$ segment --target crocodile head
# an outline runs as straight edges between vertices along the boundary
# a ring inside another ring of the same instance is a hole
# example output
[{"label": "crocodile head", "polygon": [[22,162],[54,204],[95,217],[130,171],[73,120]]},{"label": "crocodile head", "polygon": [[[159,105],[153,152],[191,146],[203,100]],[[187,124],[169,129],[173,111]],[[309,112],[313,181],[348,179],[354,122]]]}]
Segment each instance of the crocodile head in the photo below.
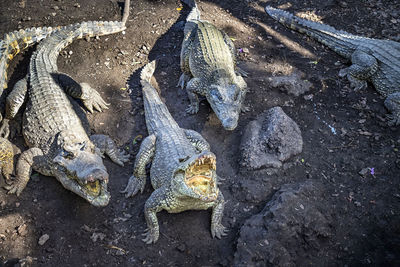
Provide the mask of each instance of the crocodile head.
[{"label": "crocodile head", "polygon": [[226,130],[231,130],[235,129],[238,123],[239,115],[241,110],[241,106],[245,96],[245,91],[246,85],[242,77],[238,76],[233,79],[225,77],[220,77],[214,80],[217,82],[211,84],[207,92],[206,97],[211,107]]},{"label": "crocodile head", "polygon": [[186,159],[181,159],[179,167],[174,171],[174,179],[172,179],[172,188],[180,192],[181,195],[197,199],[208,202],[212,202],[217,199],[219,190],[217,186],[216,163],[216,156],[211,152],[206,151],[195,155]]},{"label": "crocodile head", "polygon": [[53,160],[53,163],[56,164],[57,174],[56,176],[65,188],[79,195],[95,206],[105,206],[109,203],[110,195],[107,190],[108,178],[108,174],[98,150],[89,140],[72,146],[64,146],[58,154]]}]

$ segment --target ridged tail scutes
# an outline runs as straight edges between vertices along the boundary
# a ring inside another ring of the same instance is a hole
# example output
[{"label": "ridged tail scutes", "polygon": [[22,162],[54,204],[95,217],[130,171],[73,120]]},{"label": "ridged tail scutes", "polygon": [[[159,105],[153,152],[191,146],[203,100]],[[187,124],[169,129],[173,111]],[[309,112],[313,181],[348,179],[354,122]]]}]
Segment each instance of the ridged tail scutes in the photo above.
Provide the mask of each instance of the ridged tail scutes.
[{"label": "ridged tail scutes", "polygon": [[368,39],[366,38],[360,37],[341,30],[337,30],[333,27],[328,25],[317,22],[312,21],[298,17],[286,11],[279,9],[274,8],[270,6],[266,6],[265,9],[266,13],[279,22],[285,26],[289,28],[305,34],[313,38],[327,46],[339,54],[347,58],[349,58],[354,50],[357,46],[360,39]]},{"label": "ridged tail scutes", "polygon": [[11,32],[5,34],[3,40],[0,40],[0,95],[1,95],[3,88],[7,88],[7,69],[9,64],[14,57],[21,52],[25,50],[29,47],[39,42],[58,29],[59,28],[45,27],[38,27],[36,28],[23,29],[16,31]]},{"label": "ridged tail scutes", "polygon": [[193,21],[200,20],[200,12],[195,1],[196,0],[183,0],[181,1],[193,9],[191,11],[188,15],[186,21]]},{"label": "ridged tail scutes", "polygon": [[142,70],[140,76],[141,81],[142,85],[146,82],[150,83],[151,77],[153,76],[155,69],[156,65],[156,61],[154,60],[145,65],[145,66]]}]

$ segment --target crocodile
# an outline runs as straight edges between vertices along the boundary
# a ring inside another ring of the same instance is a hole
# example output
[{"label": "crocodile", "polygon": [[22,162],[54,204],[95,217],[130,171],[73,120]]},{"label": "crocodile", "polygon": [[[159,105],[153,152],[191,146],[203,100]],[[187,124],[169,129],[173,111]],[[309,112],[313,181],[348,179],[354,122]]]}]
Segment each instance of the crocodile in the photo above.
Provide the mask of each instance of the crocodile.
[{"label": "crocodile", "polygon": [[17,54],[31,46],[39,42],[46,37],[59,28],[59,27],[51,28],[53,27],[34,27],[27,29],[23,29],[16,31],[10,32],[5,34],[2,40],[0,40],[0,96],[2,95],[3,89],[7,88],[7,69],[10,62]]},{"label": "crocodile", "polygon": [[351,61],[352,65],[339,71],[339,77],[347,77],[353,89],[358,90],[366,88],[368,81],[371,81],[378,93],[385,97],[384,104],[390,113],[387,117],[389,126],[400,125],[400,43],[390,40],[375,39],[354,35],[341,30],[337,30],[330,26],[300,18],[285,11],[268,6],[264,9],[271,17],[289,28],[296,30],[313,38],[325,45],[341,56]]},{"label": "crocodile", "polygon": [[217,185],[216,162],[216,157],[210,150],[209,144],[200,134],[193,130],[180,128],[169,112],[167,108],[160,98],[156,90],[150,83],[155,67],[155,60],[145,66],[140,75],[144,102],[145,118],[149,135],[143,141],[135,160],[133,175],[129,179],[127,186],[122,192],[127,198],[136,195],[139,191],[143,193],[146,181],[146,165],[152,161],[150,172],[151,184],[155,190],[147,200],[144,209],[145,217],[148,228],[145,232],[143,241],[148,244],[155,243],[159,237],[159,226],[156,213],[165,210],[170,213],[177,213],[187,210],[205,210],[212,207],[211,228],[211,236],[220,239],[227,231],[221,222],[225,203],[223,195],[219,190]]},{"label": "crocodile", "polygon": [[84,22],[63,27],[40,42],[30,61],[28,76],[18,81],[6,99],[6,117],[1,128],[7,137],[8,121],[14,117],[26,98],[26,106],[23,116],[22,134],[29,149],[23,152],[18,160],[16,168],[16,176],[14,182],[6,188],[9,194],[14,193],[20,195],[29,180],[32,169],[46,176],[54,176],[64,187],[80,196],[95,206],[104,206],[108,204],[110,197],[107,187],[109,176],[102,160],[103,153],[108,155],[112,161],[122,166],[130,156],[118,150],[111,138],[105,135],[93,135],[89,138],[67,94],[80,100],[89,111],[107,109],[107,105],[98,92],[85,83],[78,84],[70,76],[58,72],[57,63],[59,52],[74,40],[85,37],[105,35],[124,31],[129,9],[129,0],[125,4],[123,20],[119,22],[99,21]]},{"label": "crocodile", "polygon": [[190,102],[190,106],[185,110],[190,114],[194,114],[198,112],[199,108],[199,102],[198,95],[205,96],[211,107],[226,130],[232,130],[236,128],[239,116],[246,93],[247,89],[247,85],[243,78],[239,73],[245,76],[245,72],[239,69],[236,65],[236,52],[234,44],[228,35],[210,23],[200,19],[200,13],[194,0],[185,0],[184,2],[192,8],[187,18],[185,26],[180,59],[180,64],[182,72],[178,84],[183,90],[186,84],[186,89]]},{"label": "crocodile", "polygon": [[10,183],[11,179],[10,176],[13,172],[14,165],[12,164],[14,163],[13,159],[14,155],[14,151],[11,143],[8,139],[0,137],[0,170],[6,182],[6,183]]}]

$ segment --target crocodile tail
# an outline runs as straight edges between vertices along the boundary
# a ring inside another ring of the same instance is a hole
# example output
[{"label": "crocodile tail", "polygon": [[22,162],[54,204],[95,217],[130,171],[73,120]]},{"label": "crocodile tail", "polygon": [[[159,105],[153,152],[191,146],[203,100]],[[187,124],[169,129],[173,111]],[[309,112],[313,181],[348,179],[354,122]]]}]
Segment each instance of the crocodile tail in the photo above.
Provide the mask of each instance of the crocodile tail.
[{"label": "crocodile tail", "polygon": [[7,88],[7,70],[8,66],[11,61],[17,54],[31,46],[39,42],[53,32],[59,28],[45,27],[38,27],[36,28],[22,29],[18,31],[15,31],[5,34],[3,39],[0,42],[0,96],[2,93],[3,88]]},{"label": "crocodile tail", "polygon": [[339,54],[347,58],[350,58],[352,53],[358,45],[360,39],[365,38],[363,37],[356,36],[341,30],[337,30],[333,27],[317,22],[312,21],[305,19],[300,18],[286,11],[279,9],[274,8],[270,6],[266,6],[265,9],[266,13],[279,22],[285,26],[289,28],[305,34],[313,38],[327,46]]},{"label": "crocodile tail", "polygon": [[141,72],[140,77],[141,83],[142,85],[147,82],[148,83],[150,83],[151,77],[153,76],[155,69],[156,65],[156,62],[157,61],[153,60],[144,67]]},{"label": "crocodile tail", "polygon": [[129,12],[130,0],[125,0],[123,15],[121,22],[125,25],[129,15]]},{"label": "crocodile tail", "polygon": [[172,126],[179,127],[169,112],[166,106],[162,101],[158,92],[150,83],[151,78],[155,70],[156,64],[155,60],[147,64],[142,70],[140,76],[141,83],[142,87],[143,101],[145,114],[145,118],[147,127],[149,134],[153,134],[155,132],[160,129],[165,129]]}]

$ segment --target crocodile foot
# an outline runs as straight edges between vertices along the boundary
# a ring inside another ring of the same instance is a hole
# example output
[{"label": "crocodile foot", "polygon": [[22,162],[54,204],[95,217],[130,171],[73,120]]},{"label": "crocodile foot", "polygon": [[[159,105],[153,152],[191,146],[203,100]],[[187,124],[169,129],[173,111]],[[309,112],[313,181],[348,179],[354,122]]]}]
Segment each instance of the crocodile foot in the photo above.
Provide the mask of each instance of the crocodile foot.
[{"label": "crocodile foot", "polygon": [[126,188],[122,191],[119,192],[124,193],[126,198],[132,197],[136,195],[139,191],[142,193],[143,193],[145,185],[145,178],[143,179],[139,179],[132,175],[129,179],[128,186],[127,184]]},{"label": "crocodile foot", "polygon": [[250,107],[248,106],[242,105],[241,108],[241,112],[244,113],[249,112],[250,111]]},{"label": "crocodile foot", "polygon": [[243,77],[248,77],[248,73],[242,69],[238,67],[237,66],[235,73],[236,71],[236,75],[239,75]]},{"label": "crocodile foot", "polygon": [[114,158],[109,157],[113,160],[112,161],[121,166],[124,166],[124,163],[128,161],[130,156],[130,154],[123,150],[118,150]]},{"label": "crocodile foot", "polygon": [[348,73],[348,68],[344,68],[339,71],[339,75],[340,77],[344,77],[347,76],[347,78],[350,83],[351,88],[354,88],[354,91],[359,91],[365,89],[367,86],[367,81],[358,79]]},{"label": "crocodile foot", "polygon": [[222,237],[227,235],[228,229],[227,231],[226,227],[219,223],[211,227],[211,232],[212,238],[216,238],[221,239]]},{"label": "crocodile foot", "polygon": [[186,110],[187,113],[190,114],[196,114],[199,110],[199,105],[197,104],[190,104]]},{"label": "crocodile foot", "polygon": [[158,240],[159,236],[159,231],[155,229],[151,229],[147,228],[143,234],[142,234],[145,238],[141,240],[147,244],[151,244],[156,242]]},{"label": "crocodile foot", "polygon": [[[16,194],[18,196],[20,195],[23,190],[24,190],[25,186],[24,184],[21,184],[16,181],[14,181],[14,182],[8,185],[4,186],[4,188],[8,191],[7,194]],[[7,183],[9,183],[8,181]]]},{"label": "crocodile foot", "polygon": [[389,114],[387,115],[386,116],[387,122],[389,126],[395,126],[400,125],[400,114]]},{"label": "crocodile foot", "polygon": [[388,123],[389,126],[395,126],[400,125],[400,92],[396,92],[387,96],[387,97],[384,102],[385,107],[386,107],[391,114],[387,115]]},{"label": "crocodile foot", "polygon": [[111,105],[108,103],[106,103],[98,92],[92,88],[86,83],[81,83],[82,90],[83,92],[81,100],[90,113],[93,113],[94,109],[100,112],[105,109],[108,109],[108,105]]}]

